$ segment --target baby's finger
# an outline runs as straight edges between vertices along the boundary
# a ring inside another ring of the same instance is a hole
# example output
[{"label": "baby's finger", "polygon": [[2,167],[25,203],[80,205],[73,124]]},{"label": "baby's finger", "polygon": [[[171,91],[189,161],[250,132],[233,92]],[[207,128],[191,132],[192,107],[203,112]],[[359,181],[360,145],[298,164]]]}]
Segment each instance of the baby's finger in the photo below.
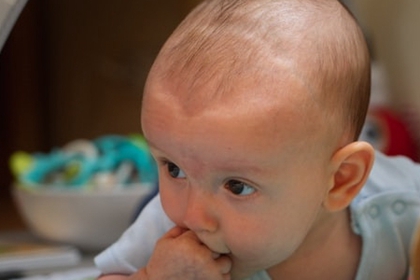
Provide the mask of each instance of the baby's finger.
[{"label": "baby's finger", "polygon": [[230,275],[230,272],[232,268],[232,262],[230,258],[225,255],[221,255],[220,257],[215,260],[220,270],[220,271],[223,275],[228,274]]},{"label": "baby's finger", "polygon": [[184,238],[186,238],[196,241],[197,243],[201,243],[200,239],[198,237],[194,232],[190,230],[184,229],[183,233],[180,235]]},{"label": "baby's finger", "polygon": [[176,226],[175,226],[163,235],[162,238],[176,238],[183,234],[183,233],[187,230],[180,227]]}]

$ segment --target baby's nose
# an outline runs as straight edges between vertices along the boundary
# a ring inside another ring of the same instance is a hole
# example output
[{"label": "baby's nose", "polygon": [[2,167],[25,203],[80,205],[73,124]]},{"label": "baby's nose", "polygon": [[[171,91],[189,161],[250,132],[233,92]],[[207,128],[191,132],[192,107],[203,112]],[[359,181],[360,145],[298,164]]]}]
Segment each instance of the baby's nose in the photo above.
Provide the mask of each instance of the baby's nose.
[{"label": "baby's nose", "polygon": [[217,230],[218,224],[216,217],[215,209],[213,207],[213,203],[214,205],[212,194],[210,194],[192,189],[189,194],[183,219],[183,222],[186,227],[195,232],[201,232],[205,231],[209,232],[213,232]]}]

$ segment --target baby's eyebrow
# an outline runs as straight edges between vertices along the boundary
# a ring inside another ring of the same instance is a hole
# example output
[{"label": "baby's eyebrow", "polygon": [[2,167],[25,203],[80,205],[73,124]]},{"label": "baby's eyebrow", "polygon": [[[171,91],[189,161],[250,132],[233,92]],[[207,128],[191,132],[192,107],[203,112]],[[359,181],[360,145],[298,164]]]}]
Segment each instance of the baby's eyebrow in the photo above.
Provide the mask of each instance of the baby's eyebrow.
[{"label": "baby's eyebrow", "polygon": [[148,146],[149,150],[154,157],[153,153],[156,152],[164,152],[160,150],[162,149],[157,148],[157,146],[151,141],[149,141],[144,135],[144,139],[145,139]]},{"label": "baby's eyebrow", "polygon": [[[212,163],[208,162],[212,165],[215,170],[218,170],[228,174],[246,174],[260,174],[267,170],[267,166],[255,164],[255,161],[250,159],[242,153],[243,154],[237,154],[232,157],[231,156],[228,158],[222,155],[225,154],[221,152],[220,157],[215,159]],[[144,138],[148,144],[149,148],[154,156],[158,159],[170,159],[171,157],[167,158],[168,154],[164,147],[152,139],[151,139],[144,135]]]},{"label": "baby's eyebrow", "polygon": [[143,133],[143,137],[147,144],[149,148],[156,150],[160,150],[159,149],[155,143],[150,139],[147,136],[147,135]]},{"label": "baby's eyebrow", "polygon": [[155,146],[157,145],[154,145],[151,141],[149,144],[148,142],[149,149],[152,153],[153,155],[153,152],[160,152],[162,153],[165,152],[160,149]]},{"label": "baby's eyebrow", "polygon": [[241,161],[226,162],[228,161],[221,161],[221,164],[217,165],[217,169],[222,170],[223,170],[228,173],[244,172],[249,173],[259,173],[267,169],[265,168],[252,163],[248,163],[244,161],[240,160]]},{"label": "baby's eyebrow", "polygon": [[145,136],[143,136],[149,147],[149,148],[153,148],[156,149],[156,145],[151,141],[144,135]]}]

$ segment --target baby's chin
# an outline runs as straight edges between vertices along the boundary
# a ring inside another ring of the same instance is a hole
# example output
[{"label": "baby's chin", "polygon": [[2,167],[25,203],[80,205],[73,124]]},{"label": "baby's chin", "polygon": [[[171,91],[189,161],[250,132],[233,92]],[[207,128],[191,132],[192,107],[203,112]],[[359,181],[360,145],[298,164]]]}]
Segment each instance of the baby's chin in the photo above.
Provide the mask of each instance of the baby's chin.
[{"label": "baby's chin", "polygon": [[248,272],[241,270],[236,269],[232,269],[231,274],[231,280],[242,280],[252,276],[252,275],[256,273],[256,271],[252,272]]}]

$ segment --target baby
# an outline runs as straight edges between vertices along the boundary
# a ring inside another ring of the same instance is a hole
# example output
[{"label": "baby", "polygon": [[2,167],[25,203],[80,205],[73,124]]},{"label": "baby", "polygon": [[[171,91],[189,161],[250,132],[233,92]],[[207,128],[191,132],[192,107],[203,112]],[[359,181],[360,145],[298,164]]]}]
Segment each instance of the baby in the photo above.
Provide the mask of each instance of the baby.
[{"label": "baby", "polygon": [[375,153],[368,143],[357,141],[368,108],[370,87],[370,60],[362,32],[349,12],[337,0],[208,0],[191,12],[165,43],[152,68],[145,87],[142,112],[142,128],[159,168],[159,195],[146,207],[137,220],[116,243],[96,257],[95,261],[103,274],[100,279],[313,279],[400,279],[407,276],[411,240],[420,211],[420,167],[404,158],[389,159],[378,153],[371,175]]}]

